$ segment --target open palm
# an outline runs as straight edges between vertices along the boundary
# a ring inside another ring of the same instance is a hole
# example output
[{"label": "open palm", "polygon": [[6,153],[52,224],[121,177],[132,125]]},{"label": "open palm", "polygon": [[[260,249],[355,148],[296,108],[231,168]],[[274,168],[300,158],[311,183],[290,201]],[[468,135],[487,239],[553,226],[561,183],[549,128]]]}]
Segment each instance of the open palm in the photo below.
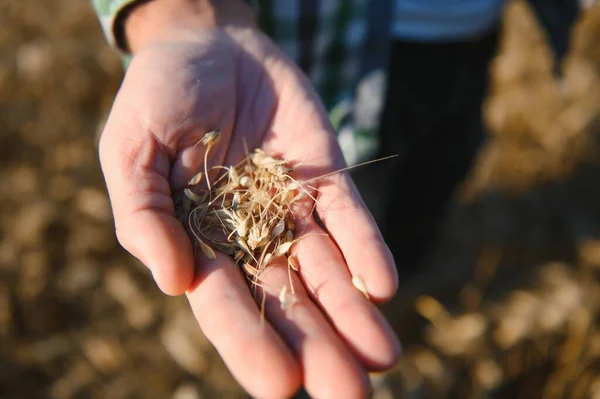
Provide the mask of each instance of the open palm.
[{"label": "open palm", "polygon": [[363,280],[373,301],[385,301],[394,294],[398,282],[390,253],[346,172],[313,181],[319,195],[316,210],[319,222],[310,214],[298,215],[298,231],[307,236],[293,250],[301,268],[293,281],[298,301],[288,311],[282,311],[276,296],[280,288],[289,282],[285,267],[273,266],[262,275],[268,294],[265,310],[267,323],[261,324],[260,311],[241,273],[227,256],[219,254],[213,261],[194,250],[181,224],[174,216],[173,193],[184,188],[188,179],[202,169],[205,147],[197,143],[206,132],[219,128],[223,136],[210,152],[210,165],[233,165],[245,157],[245,148],[261,148],[298,166],[294,176],[299,180],[309,180],[345,166],[325,111],[305,76],[265,36],[252,29],[218,29],[194,32],[186,31],[167,40],[158,41],[140,51],[131,64],[102,136],[100,156],[114,212],[117,236],[124,247],[148,266],[161,290],[174,296],[185,292],[200,326],[219,352],[235,377],[251,394],[260,397],[283,397],[291,395],[302,383],[313,397],[363,397],[369,388],[366,371],[386,369],[395,363],[400,349],[393,333],[375,306],[352,285],[351,278],[357,275]]}]

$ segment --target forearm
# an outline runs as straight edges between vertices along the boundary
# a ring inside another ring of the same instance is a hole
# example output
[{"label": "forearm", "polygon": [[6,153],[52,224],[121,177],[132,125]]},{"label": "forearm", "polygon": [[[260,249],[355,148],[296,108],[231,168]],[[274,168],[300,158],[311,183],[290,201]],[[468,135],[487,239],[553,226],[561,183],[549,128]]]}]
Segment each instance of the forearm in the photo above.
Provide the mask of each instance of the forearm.
[{"label": "forearm", "polygon": [[175,30],[206,28],[229,25],[256,26],[254,13],[250,6],[242,0],[151,0],[144,3],[134,5],[123,21],[124,34],[128,50],[134,53],[148,43],[166,36],[171,32]]}]

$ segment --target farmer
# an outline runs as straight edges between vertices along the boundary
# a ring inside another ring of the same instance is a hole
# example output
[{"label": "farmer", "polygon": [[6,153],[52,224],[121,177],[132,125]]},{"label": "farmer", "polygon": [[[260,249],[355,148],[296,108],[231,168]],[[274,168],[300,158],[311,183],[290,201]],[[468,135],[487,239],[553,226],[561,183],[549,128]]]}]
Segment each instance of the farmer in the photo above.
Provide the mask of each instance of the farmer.
[{"label": "farmer", "polygon": [[[400,191],[386,194],[403,212],[386,216],[392,226],[406,226],[400,233],[385,226],[391,246],[401,250],[412,245],[421,251],[454,186],[463,176],[482,137],[480,107],[487,83],[487,65],[496,47],[502,0],[465,0],[452,2],[405,0],[392,5],[391,1],[281,0],[246,2],[239,0],[93,0],[109,41],[125,56],[129,67],[100,140],[100,157],[114,213],[119,243],[148,266],[161,290],[170,295],[186,294],[199,324],[240,384],[255,397],[287,397],[303,384],[311,397],[363,397],[370,390],[366,371],[387,369],[397,361],[401,349],[393,332],[375,306],[353,287],[350,276],[360,276],[373,302],[384,302],[394,295],[399,279],[392,255],[347,172],[315,181],[320,194],[315,210],[319,220],[302,220],[298,226],[308,236],[295,246],[300,269],[294,284],[299,300],[288,315],[281,311],[276,298],[267,299],[266,325],[262,325],[259,312],[243,278],[228,257],[219,255],[212,261],[194,252],[183,227],[175,218],[171,196],[202,168],[203,146],[195,145],[206,132],[220,128],[222,137],[211,153],[218,164],[231,165],[243,158],[245,148],[262,148],[302,166],[296,171],[302,181],[344,168],[345,164],[332,121],[340,131],[361,123],[357,107],[352,114],[352,99],[358,79],[383,69],[389,58],[391,69],[381,131],[381,154],[399,153],[389,176]],[[277,287],[288,283],[286,273],[266,273],[266,283]],[[402,231],[420,230],[417,238]]]}]

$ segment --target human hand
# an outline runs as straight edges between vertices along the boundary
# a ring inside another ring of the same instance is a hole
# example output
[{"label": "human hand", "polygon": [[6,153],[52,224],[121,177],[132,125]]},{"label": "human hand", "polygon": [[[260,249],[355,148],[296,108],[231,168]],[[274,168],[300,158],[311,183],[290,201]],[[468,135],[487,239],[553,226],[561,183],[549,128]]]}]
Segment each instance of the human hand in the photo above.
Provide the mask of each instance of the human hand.
[{"label": "human hand", "polygon": [[[296,215],[297,229],[306,236],[295,245],[294,253],[301,269],[292,277],[298,301],[287,311],[281,310],[277,296],[281,287],[289,283],[285,267],[272,265],[261,278],[267,292],[265,312],[267,323],[261,323],[260,311],[243,277],[230,258],[220,254],[212,261],[198,251],[194,252],[182,224],[174,217],[173,193],[184,188],[190,178],[203,168],[204,145],[196,145],[207,131],[221,129],[221,140],[211,149],[211,165],[234,165],[245,157],[244,141],[250,150],[259,147],[298,166],[295,177],[302,182],[344,167],[344,162],[326,113],[307,79],[273,43],[249,24],[236,23],[212,28],[188,18],[183,18],[163,21],[133,46],[135,55],[114,104],[100,142],[100,157],[114,213],[117,235],[121,244],[148,267],[161,290],[170,295],[186,294],[201,329],[217,349],[234,376],[249,393],[257,397],[284,397],[292,395],[302,383],[312,397],[364,397],[370,388],[366,371],[387,369],[396,362],[400,349],[394,334],[376,307],[351,284],[352,275],[361,276],[372,299],[379,302],[389,299],[397,288],[397,275],[391,255],[349,176],[343,172],[313,181],[319,193],[315,211],[329,235],[316,234],[324,231],[310,213]],[[166,3],[170,0],[155,0],[142,8]]]}]

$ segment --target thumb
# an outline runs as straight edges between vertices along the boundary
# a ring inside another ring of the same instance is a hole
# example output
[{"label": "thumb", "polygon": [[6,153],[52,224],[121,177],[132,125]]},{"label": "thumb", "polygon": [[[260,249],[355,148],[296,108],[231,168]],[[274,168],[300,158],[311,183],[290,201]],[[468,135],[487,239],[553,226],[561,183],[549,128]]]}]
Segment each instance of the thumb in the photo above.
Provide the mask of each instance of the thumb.
[{"label": "thumb", "polygon": [[182,295],[190,286],[194,276],[194,266],[193,253],[190,241],[181,223],[175,218],[173,201],[168,179],[171,167],[167,147],[145,126],[133,116],[122,116],[114,107],[100,140],[100,160],[114,214],[117,237],[121,245],[150,269],[159,288],[165,293],[171,295]]}]

